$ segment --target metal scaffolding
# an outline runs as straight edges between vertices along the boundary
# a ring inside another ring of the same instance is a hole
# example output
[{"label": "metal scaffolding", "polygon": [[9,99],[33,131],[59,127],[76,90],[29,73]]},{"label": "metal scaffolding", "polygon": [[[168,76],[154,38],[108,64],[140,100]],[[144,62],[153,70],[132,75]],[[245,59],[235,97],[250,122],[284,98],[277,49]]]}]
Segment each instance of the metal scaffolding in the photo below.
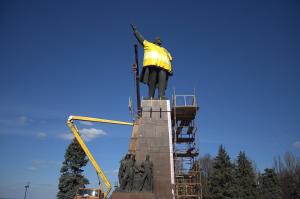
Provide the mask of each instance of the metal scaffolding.
[{"label": "metal scaffolding", "polygon": [[197,129],[195,119],[199,108],[196,102],[196,95],[176,95],[174,91],[172,106],[172,118],[173,140],[174,162],[176,199],[202,199],[201,183],[200,166],[198,161],[197,161],[199,153],[197,142]]}]

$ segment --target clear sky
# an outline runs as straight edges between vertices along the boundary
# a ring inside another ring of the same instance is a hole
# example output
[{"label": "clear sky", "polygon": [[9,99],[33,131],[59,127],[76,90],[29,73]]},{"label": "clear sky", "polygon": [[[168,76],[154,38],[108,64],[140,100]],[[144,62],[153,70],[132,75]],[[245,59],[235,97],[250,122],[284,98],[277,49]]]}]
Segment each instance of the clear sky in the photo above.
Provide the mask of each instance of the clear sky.
[{"label": "clear sky", "polygon": [[[134,97],[134,82],[131,68],[133,63],[133,45],[136,41],[129,24],[134,22],[145,38],[151,41],[155,36],[161,36],[164,45],[171,53],[174,59],[174,75],[170,80],[167,95],[171,97],[172,89],[176,88],[177,94],[191,94],[195,88],[200,108],[198,120],[200,153],[215,155],[220,144],[224,144],[233,161],[241,149],[255,162],[259,171],[272,166],[273,156],[283,155],[287,150],[300,157],[300,0],[266,1],[259,0],[197,1],[33,1],[2,1],[0,3],[0,153],[1,157],[0,176],[0,198],[10,198],[19,199],[24,197],[24,186],[27,182],[31,183],[28,195],[30,199],[52,199],[56,197],[60,166],[64,158],[64,152],[70,141],[66,121],[69,115],[79,115],[126,121],[132,120],[128,110],[128,96]],[[79,124],[79,128],[91,137],[87,143],[95,157],[113,184],[117,180],[116,173],[121,157],[126,153],[131,132],[131,127],[106,125],[102,124],[93,125],[89,124]],[[97,184],[95,172],[89,164],[85,173],[93,185]],[[143,85],[141,94],[146,95],[148,89]],[[140,48],[140,60],[142,60],[142,49]]]}]

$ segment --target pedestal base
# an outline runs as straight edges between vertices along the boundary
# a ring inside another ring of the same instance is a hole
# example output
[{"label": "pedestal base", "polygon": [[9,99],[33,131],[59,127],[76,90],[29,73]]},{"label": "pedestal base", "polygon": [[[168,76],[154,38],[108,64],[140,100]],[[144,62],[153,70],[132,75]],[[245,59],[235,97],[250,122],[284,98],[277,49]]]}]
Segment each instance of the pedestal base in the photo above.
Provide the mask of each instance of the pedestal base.
[{"label": "pedestal base", "polygon": [[[171,116],[170,102],[167,100],[143,100],[141,104],[142,108],[142,116],[136,122],[132,135],[131,142],[129,148],[129,153],[135,154],[136,162],[139,166],[145,159],[148,154],[153,164],[153,195],[158,199],[170,199],[174,198],[174,173],[172,139]],[[137,193],[142,198],[146,197],[145,193]]]}]

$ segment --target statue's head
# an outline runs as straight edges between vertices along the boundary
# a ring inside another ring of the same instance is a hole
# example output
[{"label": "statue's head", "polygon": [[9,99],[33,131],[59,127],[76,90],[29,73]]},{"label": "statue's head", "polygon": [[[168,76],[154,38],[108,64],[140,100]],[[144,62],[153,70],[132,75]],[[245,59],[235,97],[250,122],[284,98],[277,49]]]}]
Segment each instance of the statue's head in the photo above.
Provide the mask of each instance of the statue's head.
[{"label": "statue's head", "polygon": [[155,37],[154,42],[153,43],[158,45],[161,46],[162,45],[162,41],[160,37]]}]

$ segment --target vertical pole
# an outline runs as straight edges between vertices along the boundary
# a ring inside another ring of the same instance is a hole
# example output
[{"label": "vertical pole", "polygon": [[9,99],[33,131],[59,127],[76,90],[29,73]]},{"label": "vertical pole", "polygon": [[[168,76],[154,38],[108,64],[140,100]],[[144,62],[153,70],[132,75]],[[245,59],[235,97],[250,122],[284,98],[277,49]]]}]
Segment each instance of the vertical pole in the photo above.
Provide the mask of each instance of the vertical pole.
[{"label": "vertical pole", "polygon": [[25,184],[25,192],[24,199],[26,199],[27,191],[27,190],[29,187],[29,182],[26,186]]},{"label": "vertical pole", "polygon": [[139,72],[138,55],[138,46],[136,43],[134,46],[135,60],[134,67],[135,71],[136,87],[137,104],[138,117],[142,116],[141,115],[141,106],[140,89],[140,83]]}]

